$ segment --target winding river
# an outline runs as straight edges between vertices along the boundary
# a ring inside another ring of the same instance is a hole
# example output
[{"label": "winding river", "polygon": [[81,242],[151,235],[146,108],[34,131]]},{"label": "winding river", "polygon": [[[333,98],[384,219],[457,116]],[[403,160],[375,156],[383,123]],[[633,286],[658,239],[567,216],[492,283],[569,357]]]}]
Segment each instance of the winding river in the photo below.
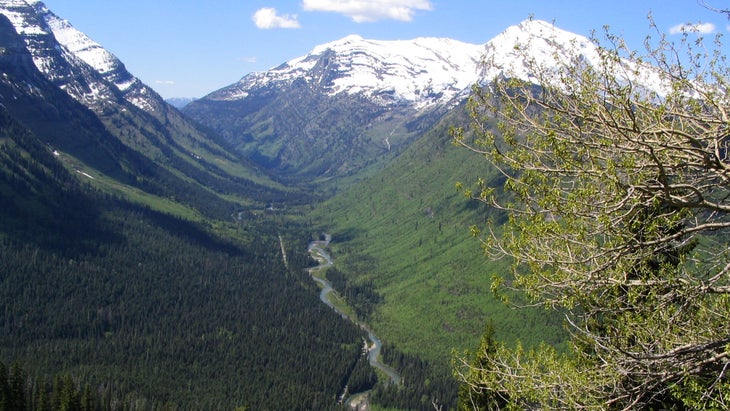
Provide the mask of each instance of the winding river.
[{"label": "winding river", "polygon": [[331,256],[325,250],[331,239],[331,235],[326,235],[324,241],[314,241],[309,244],[308,250],[312,257],[319,261],[320,265],[309,269],[310,275],[322,288],[320,294],[321,301],[333,309],[343,317],[352,321],[362,329],[367,332],[370,343],[368,347],[368,358],[370,365],[380,370],[388,376],[390,383],[398,385],[401,381],[401,376],[391,367],[383,363],[380,358],[380,354],[382,346],[382,342],[366,324],[349,317],[345,314],[338,310],[330,300],[329,296],[334,290],[331,283],[327,280],[313,275],[313,272],[332,266],[334,264]]}]

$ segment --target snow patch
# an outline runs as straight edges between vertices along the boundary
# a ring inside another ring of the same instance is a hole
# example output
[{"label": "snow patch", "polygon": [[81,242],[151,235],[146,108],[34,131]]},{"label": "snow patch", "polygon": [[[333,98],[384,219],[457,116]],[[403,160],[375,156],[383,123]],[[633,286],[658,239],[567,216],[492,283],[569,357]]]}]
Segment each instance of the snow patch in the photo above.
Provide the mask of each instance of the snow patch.
[{"label": "snow patch", "polygon": [[83,61],[102,74],[112,71],[120,64],[119,60],[111,53],[104,49],[97,43],[76,29],[67,21],[59,18],[52,14],[47,14],[46,21],[58,42]]},{"label": "snow patch", "polygon": [[92,176],[87,173],[77,169],[76,172],[90,179],[94,179],[96,178]]}]

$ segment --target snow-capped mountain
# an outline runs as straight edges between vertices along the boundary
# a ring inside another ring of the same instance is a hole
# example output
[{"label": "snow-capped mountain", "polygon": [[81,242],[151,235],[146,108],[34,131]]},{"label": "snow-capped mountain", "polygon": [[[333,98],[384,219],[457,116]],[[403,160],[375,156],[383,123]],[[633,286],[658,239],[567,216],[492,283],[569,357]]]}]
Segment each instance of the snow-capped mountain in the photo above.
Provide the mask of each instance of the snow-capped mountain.
[{"label": "snow-capped mountain", "polygon": [[[531,19],[510,27],[487,43],[484,48],[483,62],[479,77],[481,82],[490,81],[498,77],[516,78],[537,84],[546,81],[562,89],[561,81],[557,79],[563,69],[580,64],[611,72],[624,81],[629,81],[649,92],[655,92],[660,95],[666,94],[672,88],[655,67],[626,60],[621,61],[616,67],[606,67],[594,42],[587,38],[561,29],[545,21]],[[620,66],[620,72],[614,72]]]},{"label": "snow-capped mountain", "polygon": [[420,107],[448,101],[465,88],[469,87],[478,74],[483,47],[445,38],[419,38],[408,41],[392,41],[368,40],[356,35],[351,35],[340,40],[318,46],[305,56],[294,59],[266,72],[250,74],[237,83],[213,93],[207,97],[213,100],[235,100],[247,97],[252,90],[273,86],[284,87],[299,78],[311,86],[329,94],[362,94],[384,104],[404,102],[414,103]]},{"label": "snow-capped mountain", "polygon": [[242,100],[261,89],[284,88],[298,80],[329,95],[343,93],[351,95],[359,94],[385,105],[408,104],[420,109],[449,102],[479,81],[490,80],[498,76],[518,77],[527,80],[535,79],[534,73],[530,73],[523,56],[530,55],[538,66],[548,69],[580,56],[590,62],[598,61],[594,44],[585,37],[562,30],[544,21],[530,19],[509,28],[485,44],[472,44],[446,38],[422,38],[394,41],[370,40],[354,35],[329,43],[317,46],[305,56],[296,58],[268,71],[246,75],[239,82],[212,93],[205,98],[212,100]]},{"label": "snow-capped mountain", "polygon": [[212,93],[186,106],[183,112],[218,132],[248,157],[254,159],[264,167],[285,175],[296,177],[334,176],[353,173],[390,153],[397,153],[448,110],[457,96],[472,85],[478,74],[483,46],[439,38],[420,38],[408,41],[367,40],[357,36],[349,36],[340,40],[318,46],[305,56],[293,59],[269,71],[249,74],[236,83]]},{"label": "snow-capped mountain", "polygon": [[121,98],[148,112],[158,110],[163,103],[161,98],[151,89],[127,71],[121,61],[87,36],[73,27],[69,22],[60,18],[50,11],[40,0],[0,0],[0,13],[8,17],[18,33],[23,38],[36,66],[50,80],[77,100],[90,107],[97,109],[110,104]]},{"label": "snow-capped mountain", "polygon": [[39,0],[0,0],[0,114],[6,113],[46,145],[52,147],[56,160],[76,169],[80,178],[96,179],[103,175],[123,186],[131,186],[147,195],[173,198],[204,213],[216,213],[227,218],[237,205],[228,198],[219,197],[219,193],[239,195],[266,192],[276,184],[223,143],[219,136],[202,129],[164,101],[160,96],[128,72],[117,58],[48,10]]},{"label": "snow-capped mountain", "polygon": [[472,86],[502,76],[532,80],[534,76],[525,60],[525,52],[542,69],[549,70],[574,60],[595,61],[597,53],[591,41],[540,20],[528,20],[511,27],[485,44],[471,44],[444,38],[423,38],[395,41],[369,40],[354,35],[313,48],[307,55],[292,59],[269,71],[249,74],[238,81],[186,106],[184,112],[206,125],[216,130],[240,150],[264,166],[288,173],[314,175],[347,173],[406,146],[468,96]]},{"label": "snow-capped mountain", "polygon": [[[517,78],[528,81],[536,81],[538,73],[531,72],[536,66],[545,71],[550,71],[561,65],[569,65],[572,60],[581,59],[591,64],[596,64],[599,60],[595,45],[588,38],[560,29],[545,21],[529,19],[510,27],[488,42],[483,49],[483,62],[479,75],[480,81],[489,81],[497,77]],[[525,56],[529,56],[532,62],[525,61]]]}]

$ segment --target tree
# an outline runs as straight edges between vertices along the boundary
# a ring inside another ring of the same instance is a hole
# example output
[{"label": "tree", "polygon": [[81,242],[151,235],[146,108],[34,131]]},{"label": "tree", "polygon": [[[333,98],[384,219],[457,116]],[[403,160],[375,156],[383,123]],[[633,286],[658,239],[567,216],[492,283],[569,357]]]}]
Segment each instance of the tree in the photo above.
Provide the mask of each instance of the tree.
[{"label": "tree", "polygon": [[0,410],[6,410],[12,405],[10,385],[9,378],[8,370],[4,363],[0,360]]},{"label": "tree", "polygon": [[489,256],[513,260],[510,276],[497,276],[494,288],[516,290],[526,296],[528,303],[563,312],[571,338],[572,351],[563,355],[548,347],[531,350],[511,349],[500,344],[481,368],[489,371],[478,388],[509,394],[509,407],[577,409],[728,409],[730,403],[730,252],[728,245],[730,198],[730,99],[728,95],[728,70],[717,40],[709,50],[698,35],[686,32],[681,42],[647,38],[645,53],[634,52],[606,29],[604,38],[593,37],[594,59],[573,51],[570,45],[555,48],[555,66],[543,67],[522,47],[515,47],[534,77],[527,81],[508,75],[475,88],[470,103],[471,129],[453,129],[454,142],[480,154],[503,174],[503,185],[479,180],[475,190],[465,190],[466,195],[506,212],[509,221],[502,226],[472,227]]},{"label": "tree", "polygon": [[24,372],[18,363],[14,363],[11,367],[8,377],[10,394],[7,403],[8,410],[15,410],[20,411],[26,409],[25,388],[25,374]]},{"label": "tree", "polygon": [[486,387],[483,381],[490,379],[493,375],[489,365],[494,361],[493,357],[497,352],[498,343],[495,338],[495,332],[491,320],[487,326],[473,360],[471,364],[463,363],[457,367],[456,376],[463,383],[459,386],[457,410],[462,411],[467,411],[471,410],[484,411],[498,410],[507,405],[507,398],[505,393]]}]

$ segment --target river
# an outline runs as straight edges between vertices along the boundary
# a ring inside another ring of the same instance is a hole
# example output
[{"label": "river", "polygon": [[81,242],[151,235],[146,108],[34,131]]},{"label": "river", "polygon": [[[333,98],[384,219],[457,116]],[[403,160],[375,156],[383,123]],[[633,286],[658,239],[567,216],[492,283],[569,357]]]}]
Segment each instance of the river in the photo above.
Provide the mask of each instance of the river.
[{"label": "river", "polygon": [[325,235],[325,240],[311,242],[308,247],[308,251],[312,257],[319,261],[320,265],[309,269],[310,274],[315,281],[321,285],[320,300],[333,309],[343,317],[353,322],[366,332],[370,341],[368,345],[368,358],[370,365],[377,368],[387,375],[391,383],[397,385],[401,383],[401,377],[396,370],[381,361],[380,354],[382,347],[382,341],[378,338],[367,324],[349,317],[336,308],[334,304],[330,301],[329,296],[334,290],[331,283],[327,280],[313,275],[314,271],[321,270],[334,264],[332,257],[325,250],[331,240],[331,235]]}]

